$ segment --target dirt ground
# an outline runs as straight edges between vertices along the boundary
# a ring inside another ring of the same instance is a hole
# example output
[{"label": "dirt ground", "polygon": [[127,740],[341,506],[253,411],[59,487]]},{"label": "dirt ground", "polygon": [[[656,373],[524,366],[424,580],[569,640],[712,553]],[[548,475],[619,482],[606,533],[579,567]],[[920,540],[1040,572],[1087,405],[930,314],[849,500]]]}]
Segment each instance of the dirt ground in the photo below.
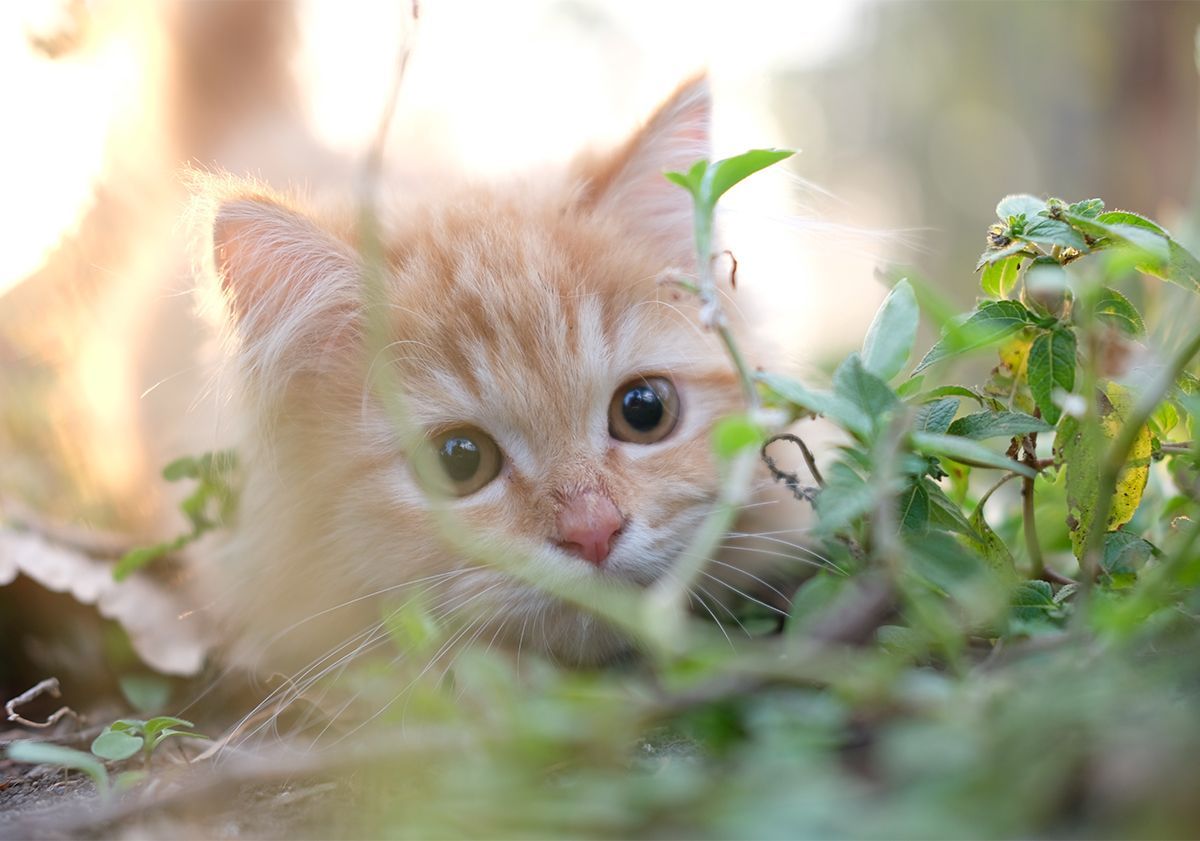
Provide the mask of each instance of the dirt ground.
[{"label": "dirt ground", "polygon": [[20,764],[0,759],[0,839],[181,838],[241,839],[246,838],[313,838],[343,835],[350,829],[339,824],[334,806],[346,804],[347,784],[328,781],[295,781],[279,783],[246,784],[235,777],[194,770],[169,774],[167,779],[104,801],[86,775],[53,767]]}]

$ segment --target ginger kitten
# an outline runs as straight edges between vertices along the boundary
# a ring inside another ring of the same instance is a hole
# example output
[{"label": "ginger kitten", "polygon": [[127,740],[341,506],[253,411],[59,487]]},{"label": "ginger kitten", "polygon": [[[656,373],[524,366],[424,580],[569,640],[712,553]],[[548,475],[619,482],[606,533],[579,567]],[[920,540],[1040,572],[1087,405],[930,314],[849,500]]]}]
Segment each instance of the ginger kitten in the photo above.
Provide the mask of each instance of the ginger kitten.
[{"label": "ginger kitten", "polygon": [[[450,521],[530,560],[536,572],[600,587],[613,580],[645,585],[666,574],[714,503],[719,484],[709,438],[714,421],[742,407],[736,376],[714,335],[700,329],[695,303],[660,283],[664,270],[693,270],[691,199],[661,176],[709,155],[710,100],[705,80],[685,84],[617,152],[582,160],[563,174],[491,188],[463,184],[413,203],[385,230],[387,339],[382,347],[368,340],[361,257],[349,224],[324,222],[289,201],[253,187],[224,184],[211,201],[211,253],[225,308],[245,485],[237,527],[219,551],[220,565],[207,584],[216,626],[243,663],[293,668],[347,641],[371,642],[382,598],[418,581],[432,589],[439,614],[469,610],[486,637],[581,665],[619,656],[628,644],[605,624],[500,571],[465,559],[441,536],[426,496],[429,485],[448,493]],[[386,366],[412,420],[433,445],[435,466],[419,475],[371,379],[373,366]]]}]

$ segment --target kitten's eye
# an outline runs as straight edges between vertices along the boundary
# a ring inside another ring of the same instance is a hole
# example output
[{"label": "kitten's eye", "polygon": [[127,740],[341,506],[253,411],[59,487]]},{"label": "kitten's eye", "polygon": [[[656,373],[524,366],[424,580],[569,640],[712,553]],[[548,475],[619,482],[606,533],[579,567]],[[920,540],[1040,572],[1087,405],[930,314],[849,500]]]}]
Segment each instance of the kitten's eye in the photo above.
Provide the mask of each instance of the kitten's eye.
[{"label": "kitten's eye", "polygon": [[431,441],[443,474],[441,483],[447,493],[461,497],[474,493],[492,481],[499,473],[502,463],[501,453],[495,441],[485,433],[475,427],[459,427],[437,434]]},{"label": "kitten's eye", "polygon": [[679,400],[676,390],[669,380],[661,377],[637,378],[621,386],[614,394],[609,410],[609,422],[610,434],[616,439],[633,443],[648,444],[662,440],[675,428],[679,415]]}]

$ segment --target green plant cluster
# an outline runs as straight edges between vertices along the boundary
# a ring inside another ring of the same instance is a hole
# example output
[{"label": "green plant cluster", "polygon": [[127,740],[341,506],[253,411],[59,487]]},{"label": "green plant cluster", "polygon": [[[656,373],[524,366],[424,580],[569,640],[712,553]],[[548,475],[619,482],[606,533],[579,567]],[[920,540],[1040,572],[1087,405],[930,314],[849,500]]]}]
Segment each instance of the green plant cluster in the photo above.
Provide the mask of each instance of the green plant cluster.
[{"label": "green plant cluster", "polygon": [[[809,538],[824,567],[800,586],[780,635],[750,636],[770,616],[753,601],[723,617],[719,635],[701,635],[630,670],[578,674],[527,657],[518,676],[504,658],[479,649],[453,659],[451,685],[430,679],[378,698],[384,720],[408,734],[390,752],[361,826],[395,836],[565,836],[812,837],[1193,836],[1200,830],[1200,765],[1200,552],[1195,551],[1200,483],[1193,437],[1199,406],[1193,360],[1200,347],[1200,327],[1168,330],[1170,307],[1185,311],[1198,288],[1196,259],[1159,225],[1133,213],[1105,211],[1100,199],[1076,203],[1014,195],[1001,201],[978,268],[983,299],[959,316],[916,278],[896,281],[858,350],[840,363],[824,390],[772,373],[750,373],[751,412],[718,425],[713,448],[729,463],[764,444],[761,407],[787,410],[802,437],[807,416],[820,415],[843,435],[832,462],[809,480],[779,473],[796,491],[796,523],[803,522],[810,497],[818,517]],[[784,156],[767,150],[669,176],[695,197],[700,255],[709,253],[714,193]],[[922,311],[942,329],[940,337],[908,373]],[[951,379],[951,366],[992,356],[977,382]],[[704,259],[693,292],[708,302],[714,281]],[[429,625],[410,621],[424,650],[432,650]],[[1149,278],[1163,278],[1181,289],[1157,295]]]}]

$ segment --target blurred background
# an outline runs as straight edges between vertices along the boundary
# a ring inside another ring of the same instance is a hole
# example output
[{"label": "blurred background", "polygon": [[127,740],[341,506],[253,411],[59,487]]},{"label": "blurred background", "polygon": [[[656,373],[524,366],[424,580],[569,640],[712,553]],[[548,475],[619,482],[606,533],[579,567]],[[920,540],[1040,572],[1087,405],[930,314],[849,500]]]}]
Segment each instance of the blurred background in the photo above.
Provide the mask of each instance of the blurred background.
[{"label": "blurred background", "polygon": [[9,101],[0,162],[4,246],[0,255],[0,491],[72,520],[144,526],[153,495],[145,480],[171,453],[146,448],[147,431],[195,400],[188,351],[204,333],[191,314],[186,249],[177,223],[187,197],[178,174],[184,166],[221,167],[320,195],[350,194],[383,112],[400,55],[411,51],[386,154],[390,183],[398,190],[445,166],[489,177],[559,165],[581,149],[617,141],[689,74],[706,67],[714,83],[717,155],[773,144],[801,150],[784,169],[752,179],[729,195],[725,223],[741,265],[738,300],[789,356],[815,368],[857,345],[884,291],[875,272],[888,263],[913,265],[957,304],[968,305],[977,286],[973,268],[997,199],[1022,190],[1072,200],[1094,196],[1187,229],[1197,145],[1196,33],[1200,4],[1189,2],[718,2],[422,0],[390,3],[50,0],[0,5],[0,62]]}]

